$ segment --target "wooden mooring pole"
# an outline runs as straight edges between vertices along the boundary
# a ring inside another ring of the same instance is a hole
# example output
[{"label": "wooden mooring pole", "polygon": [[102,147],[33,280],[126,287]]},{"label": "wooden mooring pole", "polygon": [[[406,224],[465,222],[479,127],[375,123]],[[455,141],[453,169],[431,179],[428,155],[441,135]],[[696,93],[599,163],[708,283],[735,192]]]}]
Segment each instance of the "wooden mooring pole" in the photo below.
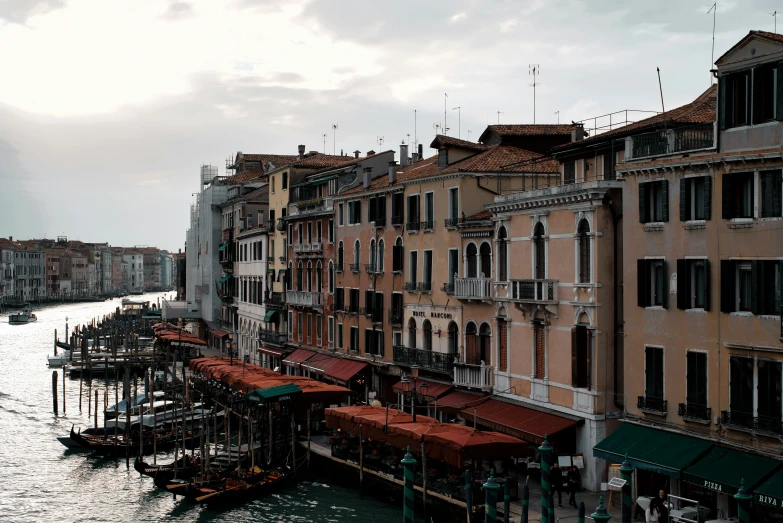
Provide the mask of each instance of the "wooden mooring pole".
[{"label": "wooden mooring pole", "polygon": [[67,413],[66,412],[66,377],[65,372],[63,372],[62,379],[62,406],[63,414]]},{"label": "wooden mooring pole", "polygon": [[97,388],[95,391],[95,400],[94,413],[93,411],[94,417],[94,427],[97,431],[97,422],[98,406],[99,396]]},{"label": "wooden mooring pole", "polygon": [[58,400],[57,395],[58,375],[58,371],[53,371],[52,376],[52,382],[53,404],[53,411],[56,417],[58,414]]}]

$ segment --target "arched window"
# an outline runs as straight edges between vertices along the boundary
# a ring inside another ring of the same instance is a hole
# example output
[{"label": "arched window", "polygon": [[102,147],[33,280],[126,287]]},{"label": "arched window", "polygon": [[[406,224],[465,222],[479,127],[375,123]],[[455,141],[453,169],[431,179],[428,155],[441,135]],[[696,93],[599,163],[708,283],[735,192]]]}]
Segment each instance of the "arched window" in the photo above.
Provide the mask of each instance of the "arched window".
[{"label": "arched window", "polygon": [[508,244],[506,228],[501,226],[498,231],[497,240],[498,276],[498,281],[508,281],[508,265],[507,252]]},{"label": "arched window", "polygon": [[468,364],[479,365],[480,361],[479,342],[477,328],[475,323],[471,321],[466,324],[465,333],[466,338],[465,353],[465,362]]},{"label": "arched window", "polygon": [[353,263],[358,266],[360,262],[360,243],[358,239],[354,242],[354,246],[353,259],[354,259]]},{"label": "arched window", "polygon": [[408,322],[408,348],[416,348],[416,323],[414,318],[410,318]]},{"label": "arched window", "polygon": [[377,267],[378,272],[382,273],[384,269],[384,265],[385,243],[383,239],[380,239],[378,243]]},{"label": "arched window", "polygon": [[538,379],[545,379],[547,375],[546,370],[546,327],[539,311],[533,321],[533,330],[534,337],[533,341],[534,345],[534,377]]},{"label": "arched window", "polygon": [[321,261],[318,261],[317,263],[315,276],[315,280],[316,292],[321,292],[322,286],[322,265]]},{"label": "arched window", "polygon": [[432,326],[429,320],[425,320],[423,324],[423,349],[427,351],[432,351]]},{"label": "arched window", "polygon": [[591,231],[589,225],[586,219],[582,219],[578,225],[577,234],[577,238],[579,258],[579,283],[589,283],[591,280],[591,263],[590,240],[588,234]]},{"label": "arched window", "polygon": [[546,273],[545,242],[544,237],[545,233],[543,224],[538,222],[534,230],[534,238],[533,236],[535,261],[534,272],[534,279],[546,279]]},{"label": "arched window", "polygon": [[300,261],[297,268],[297,274],[296,278],[297,282],[297,291],[302,291],[303,289],[303,276],[304,278],[303,269],[303,263]]},{"label": "arched window", "polygon": [[404,255],[402,238],[398,237],[395,242],[393,249],[393,266],[392,268],[393,272],[402,272],[404,264],[403,259]]},{"label": "arched window", "polygon": [[343,241],[341,240],[338,245],[337,262],[338,267],[342,270],[343,263],[344,261],[344,250]]},{"label": "arched window", "polygon": [[375,270],[376,258],[377,255],[376,250],[376,244],[375,239],[371,239],[369,245],[369,265],[373,268],[370,270]]},{"label": "arched window", "polygon": [[467,278],[476,278],[478,271],[477,249],[474,243],[470,243],[467,248]]},{"label": "arched window", "polygon": [[584,313],[579,316],[578,323],[572,329],[572,345],[571,349],[572,363],[572,386],[576,388],[585,388],[590,389],[591,385],[591,363],[592,341],[592,331],[589,329],[590,323],[589,317]]},{"label": "arched window", "polygon": [[328,273],[328,292],[330,293],[334,293],[334,266],[332,261],[329,262]]},{"label": "arched window", "polygon": [[313,268],[312,261],[308,261],[307,270],[307,291],[309,292],[313,292],[312,283],[313,285]]},{"label": "arched window", "polygon": [[480,247],[480,269],[481,273],[480,276],[486,278],[491,278],[491,248],[489,242],[483,242]]},{"label": "arched window", "polygon": [[451,322],[448,327],[448,354],[452,355],[456,355],[458,348],[458,327],[455,322]]},{"label": "arched window", "polygon": [[505,317],[505,309],[501,309],[498,315],[500,316],[497,321],[497,343],[499,356],[497,364],[500,371],[508,371],[508,326]]},{"label": "arched window", "polygon": [[289,261],[288,268],[285,275],[284,274],[286,289],[288,290],[292,290],[293,281],[292,280],[293,265],[291,261],[290,263]]},{"label": "arched window", "polygon": [[482,323],[479,334],[479,343],[480,349],[479,349],[481,360],[487,365],[489,365],[491,360],[491,330],[489,324],[485,323]]}]

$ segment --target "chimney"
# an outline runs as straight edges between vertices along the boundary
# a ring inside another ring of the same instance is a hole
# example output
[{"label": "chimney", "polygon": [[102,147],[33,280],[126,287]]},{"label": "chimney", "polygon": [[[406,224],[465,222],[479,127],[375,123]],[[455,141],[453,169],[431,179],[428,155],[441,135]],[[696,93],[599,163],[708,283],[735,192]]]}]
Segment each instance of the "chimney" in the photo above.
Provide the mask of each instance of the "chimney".
[{"label": "chimney", "polygon": [[423,159],[423,144],[418,144],[418,155],[419,159]]},{"label": "chimney", "polygon": [[10,236],[9,234],[9,241],[13,241],[13,236]]},{"label": "chimney", "polygon": [[299,145],[298,147],[298,151],[299,157],[301,160],[304,156],[304,155],[306,147],[305,145]]},{"label": "chimney", "polygon": [[572,130],[571,135],[571,141],[574,142],[583,140],[585,136],[585,132],[583,124],[578,124],[576,128]]},{"label": "chimney", "polygon": [[419,161],[419,157],[418,153],[414,152],[413,152],[411,156],[411,163],[414,164],[418,162]]},{"label": "chimney", "polygon": [[389,182],[390,184],[394,184],[396,182],[397,168],[397,163],[396,161],[392,161],[390,162],[389,163],[389,170],[388,168]]},{"label": "chimney", "polygon": [[355,158],[359,158],[361,153],[359,152],[361,151],[358,150],[354,151],[354,154]]},{"label": "chimney", "polygon": [[372,156],[376,154],[374,150],[369,150],[366,155],[367,157]]},{"label": "chimney", "polygon": [[372,168],[366,166],[363,170],[363,186],[365,189],[369,188],[371,172],[372,172]]},{"label": "chimney", "polygon": [[400,145],[400,167],[407,167],[409,158],[408,157],[408,145],[404,143]]}]

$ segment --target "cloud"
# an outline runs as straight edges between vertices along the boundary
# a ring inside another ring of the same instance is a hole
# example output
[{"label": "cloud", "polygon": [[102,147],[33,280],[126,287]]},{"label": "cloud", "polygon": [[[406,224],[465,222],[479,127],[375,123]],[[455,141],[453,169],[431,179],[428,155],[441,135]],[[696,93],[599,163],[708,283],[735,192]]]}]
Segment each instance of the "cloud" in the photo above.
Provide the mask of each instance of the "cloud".
[{"label": "cloud", "polygon": [[506,20],[500,23],[500,28],[501,32],[508,32],[515,28],[518,24],[519,22],[517,19],[513,18],[512,19]]},{"label": "cloud", "polygon": [[453,15],[449,18],[450,22],[455,23],[465,19],[468,15],[464,12],[460,12]]},{"label": "cloud", "polygon": [[25,24],[29,18],[37,15],[46,13],[53,10],[63,8],[65,4],[64,0],[3,0],[0,4],[0,20],[5,20],[8,22],[16,24]]},{"label": "cloud", "polygon": [[172,21],[182,20],[194,16],[193,5],[187,2],[179,1],[175,1],[170,3],[166,13],[161,17],[167,20]]}]

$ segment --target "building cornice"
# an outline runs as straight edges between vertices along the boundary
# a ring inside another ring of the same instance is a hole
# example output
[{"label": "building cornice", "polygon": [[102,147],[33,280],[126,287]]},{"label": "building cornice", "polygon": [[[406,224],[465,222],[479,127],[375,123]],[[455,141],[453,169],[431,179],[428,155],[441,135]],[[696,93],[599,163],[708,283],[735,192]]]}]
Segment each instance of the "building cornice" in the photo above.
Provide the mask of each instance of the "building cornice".
[{"label": "building cornice", "polygon": [[648,163],[630,165],[625,167],[618,165],[615,171],[620,175],[628,176],[632,175],[663,174],[669,171],[686,170],[701,167],[710,168],[721,165],[734,164],[763,163],[768,160],[777,160],[783,158],[783,150],[764,153],[755,153],[751,152],[717,156],[713,155],[683,158],[679,161],[670,161],[663,163],[652,160]]},{"label": "building cornice", "polygon": [[596,181],[562,185],[554,187],[499,196],[495,198],[495,202],[485,206],[494,213],[515,212],[537,209],[570,206],[577,204],[583,204],[602,200],[607,192],[612,189],[621,189],[623,181]]}]

